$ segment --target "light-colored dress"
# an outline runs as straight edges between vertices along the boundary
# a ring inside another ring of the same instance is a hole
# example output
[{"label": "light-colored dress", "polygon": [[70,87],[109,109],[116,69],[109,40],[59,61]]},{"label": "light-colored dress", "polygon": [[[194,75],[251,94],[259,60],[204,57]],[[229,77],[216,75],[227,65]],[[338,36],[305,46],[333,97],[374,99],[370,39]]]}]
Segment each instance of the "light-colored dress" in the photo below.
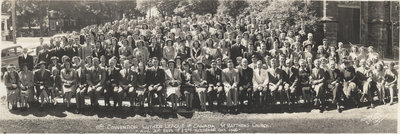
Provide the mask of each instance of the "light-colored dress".
[{"label": "light-colored dress", "polygon": [[68,73],[66,69],[62,69],[61,72],[62,86],[63,91],[64,93],[71,92],[75,92],[77,84],[76,83],[76,79],[75,70],[71,69],[70,70]]},{"label": "light-colored dress", "polygon": [[[181,72],[177,69],[175,68],[173,72],[172,73],[171,69],[165,69],[166,91],[167,96],[169,96],[173,94],[175,94],[179,97],[181,96],[180,92],[181,78]],[[174,86],[169,83],[173,81],[177,81],[176,85],[174,85]]]}]

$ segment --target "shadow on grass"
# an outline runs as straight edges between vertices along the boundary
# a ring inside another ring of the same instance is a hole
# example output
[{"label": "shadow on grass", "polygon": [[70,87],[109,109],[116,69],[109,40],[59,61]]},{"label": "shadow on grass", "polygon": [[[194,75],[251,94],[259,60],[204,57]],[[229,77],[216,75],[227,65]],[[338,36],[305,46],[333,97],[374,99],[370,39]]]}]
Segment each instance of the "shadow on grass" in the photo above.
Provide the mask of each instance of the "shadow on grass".
[{"label": "shadow on grass", "polygon": [[[151,108],[147,107],[143,108],[137,107],[132,108],[124,106],[119,108],[120,107],[111,107],[99,106],[97,109],[87,105],[82,109],[80,113],[75,113],[76,105],[72,104],[70,109],[67,109],[65,104],[59,104],[55,105],[47,104],[40,110],[40,103],[37,102],[30,104],[29,109],[25,111],[21,111],[21,109],[15,110],[10,110],[10,113],[17,115],[25,116],[32,115],[38,117],[53,116],[62,118],[67,116],[67,112],[87,116],[93,116],[97,115],[99,119],[100,118],[116,118],[125,119],[129,117],[153,117],[155,116],[163,119],[176,118],[192,118],[198,110],[188,110],[184,107],[179,107],[175,112],[169,107],[155,107]],[[257,114],[280,113],[295,113],[310,112],[314,109],[318,109],[311,105],[307,106],[302,104],[295,104],[295,105],[290,112],[288,105],[283,104],[281,105],[270,105],[262,107],[255,107],[247,106],[239,107],[237,112],[232,112],[232,110],[222,105],[220,108],[214,107],[208,110],[213,113],[232,114],[238,114],[242,113]],[[326,111],[336,110],[336,105],[329,103],[325,110]],[[368,107],[367,103],[362,103],[359,108],[364,108]],[[355,107],[350,106],[344,109],[347,110],[354,109]],[[375,105],[379,107],[381,105]]]}]

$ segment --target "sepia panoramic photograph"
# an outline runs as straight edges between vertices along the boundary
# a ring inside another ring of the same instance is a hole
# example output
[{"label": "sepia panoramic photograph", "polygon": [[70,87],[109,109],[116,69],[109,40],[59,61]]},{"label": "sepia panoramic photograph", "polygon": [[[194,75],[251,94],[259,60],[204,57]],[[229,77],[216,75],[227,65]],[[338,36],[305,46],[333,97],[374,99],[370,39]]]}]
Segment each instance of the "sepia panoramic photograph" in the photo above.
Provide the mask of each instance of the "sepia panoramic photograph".
[{"label": "sepia panoramic photograph", "polygon": [[400,1],[367,0],[164,0],[1,0],[1,17],[0,132],[5,133],[400,133],[398,121],[399,74],[399,37]]}]

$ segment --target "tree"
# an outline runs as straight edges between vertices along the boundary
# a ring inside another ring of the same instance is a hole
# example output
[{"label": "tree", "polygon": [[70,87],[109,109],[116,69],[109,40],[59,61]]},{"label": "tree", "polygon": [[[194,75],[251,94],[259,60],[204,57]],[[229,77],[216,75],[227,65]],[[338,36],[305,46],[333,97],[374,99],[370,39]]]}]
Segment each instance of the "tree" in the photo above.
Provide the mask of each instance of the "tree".
[{"label": "tree", "polygon": [[179,3],[178,8],[176,8],[174,12],[179,15],[183,15],[186,16],[192,14],[197,14],[201,15],[208,14],[216,14],[218,9],[219,1],[217,0],[184,0]]},{"label": "tree", "polygon": [[88,1],[84,2],[82,6],[86,6],[86,10],[91,13],[99,17],[98,18],[98,19],[102,19],[111,20],[121,19],[125,13],[126,18],[127,17],[132,17],[136,15],[140,15],[139,11],[136,9],[137,5],[136,0],[119,0],[115,1],[104,1],[98,2],[100,1],[91,2],[93,1]]},{"label": "tree", "polygon": [[[41,32],[42,30],[42,25],[44,21],[44,17],[46,16],[46,9],[47,5],[45,1],[37,1],[23,0],[19,0],[15,2],[16,6],[16,10],[17,22],[17,27],[22,27],[27,26],[30,31],[32,26],[40,26]],[[9,0],[5,0],[2,4],[2,13],[6,13],[11,14],[11,1]]]},{"label": "tree", "polygon": [[[91,19],[93,18],[97,20],[96,23],[101,23],[122,18],[123,14],[127,17],[131,17],[136,15],[141,16],[140,12],[136,8],[137,5],[136,0],[126,0],[104,1],[83,0],[77,1],[60,1],[38,0],[16,0],[17,24],[18,28],[19,27],[29,26],[29,31],[32,26],[40,26],[42,32],[42,28],[49,11],[53,10],[57,12],[59,17],[63,18],[80,19],[78,18],[87,19]],[[6,0],[2,2],[2,13],[7,13],[11,14],[11,0]]]},{"label": "tree", "polygon": [[[321,25],[319,19],[316,15],[316,7],[317,2],[313,2],[311,1],[307,2],[303,1],[293,1],[273,0],[275,1],[270,1],[269,5],[265,8],[259,13],[257,13],[259,18],[265,18],[271,20],[276,24],[284,24],[286,27],[295,31],[299,29],[303,30],[306,33],[310,32],[314,34],[314,38],[318,41],[322,40],[323,36],[323,31],[321,34]],[[319,43],[321,42],[316,42]]]},{"label": "tree", "polygon": [[157,10],[162,17],[166,16],[170,16],[174,14],[174,10],[177,8],[180,2],[181,1],[175,0],[145,0],[147,1],[143,1],[139,4],[138,9],[144,13],[148,12],[147,11],[153,7],[156,7],[157,9]]},{"label": "tree", "polygon": [[261,16],[259,17],[266,17],[269,19],[288,26],[302,27],[303,29],[306,27],[313,27],[317,23],[319,19],[316,15],[315,10],[312,5],[314,3],[307,3],[303,1],[280,1],[276,0],[278,1],[271,1],[268,7],[263,9],[259,15]]},{"label": "tree", "polygon": [[243,0],[230,0],[232,1],[226,0],[219,0],[220,4],[217,11],[218,13],[219,14],[224,15],[228,15],[232,17],[236,17],[242,13],[249,5],[249,3],[247,1]]},{"label": "tree", "polygon": [[263,0],[251,0],[247,1],[249,3],[249,5],[245,10],[244,8],[244,12],[240,15],[246,15],[255,16],[260,13],[267,7],[269,6],[270,2],[271,1]]}]

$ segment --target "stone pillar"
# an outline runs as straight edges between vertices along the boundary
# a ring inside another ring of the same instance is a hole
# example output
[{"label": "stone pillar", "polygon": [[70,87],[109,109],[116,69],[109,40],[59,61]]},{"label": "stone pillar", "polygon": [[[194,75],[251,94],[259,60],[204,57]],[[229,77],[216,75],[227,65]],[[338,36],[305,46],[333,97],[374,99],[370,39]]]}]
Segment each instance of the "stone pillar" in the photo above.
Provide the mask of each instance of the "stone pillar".
[{"label": "stone pillar", "polygon": [[360,12],[361,18],[360,23],[361,21],[360,30],[361,30],[360,37],[360,44],[365,45],[369,44],[368,43],[368,25],[369,19],[368,21],[369,16],[368,11],[368,2],[366,1],[362,1],[361,3]]},{"label": "stone pillar", "polygon": [[385,7],[386,2],[381,1],[379,2],[368,2],[368,12],[369,16],[368,18],[369,22],[368,27],[368,42],[367,46],[374,46],[375,51],[379,53],[381,58],[385,56],[385,51],[388,44],[387,23],[388,25],[388,13],[386,8]]},{"label": "stone pillar", "polygon": [[338,6],[337,8],[338,2],[336,1],[328,1],[324,0],[323,3],[323,17],[321,20],[323,23],[324,29],[324,35],[328,40],[331,45],[336,45],[337,43],[337,31],[338,23],[337,19],[338,15]]}]

